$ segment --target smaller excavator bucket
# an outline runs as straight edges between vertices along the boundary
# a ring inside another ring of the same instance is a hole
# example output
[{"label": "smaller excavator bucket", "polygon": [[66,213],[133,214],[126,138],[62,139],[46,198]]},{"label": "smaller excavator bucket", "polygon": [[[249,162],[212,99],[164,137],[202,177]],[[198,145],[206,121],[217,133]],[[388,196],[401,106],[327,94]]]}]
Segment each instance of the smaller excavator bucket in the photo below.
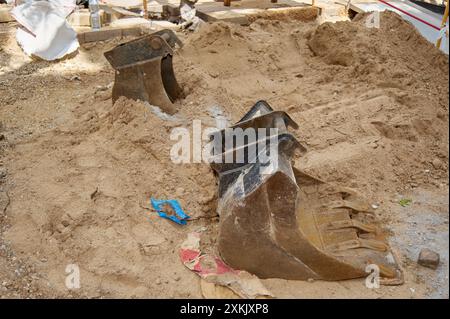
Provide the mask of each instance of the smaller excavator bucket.
[{"label": "smaller excavator bucket", "polygon": [[172,61],[175,45],[182,46],[182,44],[173,31],[169,30],[162,30],[120,45],[111,50],[104,53],[106,58],[116,71],[115,74],[115,81],[112,94],[113,103],[121,96],[136,100],[146,101],[155,106],[157,106],[167,113],[173,114],[177,111],[172,103],[181,96],[182,91],[176,80],[173,69]]},{"label": "smaller excavator bucket", "polygon": [[[351,190],[338,187],[320,180],[291,166],[291,157],[297,149],[304,150],[294,136],[287,131],[288,125],[297,129],[297,124],[284,112],[273,111],[265,101],[260,101],[236,124],[230,129],[241,129],[250,136],[248,128],[256,130],[256,141],[247,138],[239,145],[227,143],[226,139],[234,133],[228,129],[215,132],[211,136],[215,151],[211,159],[211,164],[219,179],[219,196],[218,211],[220,218],[218,249],[224,261],[231,267],[248,271],[262,278],[341,280],[369,276],[368,270],[379,270],[381,284],[401,284],[403,280],[402,272],[369,204]],[[240,151],[244,156],[244,160],[231,162],[227,158],[236,158]],[[254,143],[260,146],[255,152]]]}]

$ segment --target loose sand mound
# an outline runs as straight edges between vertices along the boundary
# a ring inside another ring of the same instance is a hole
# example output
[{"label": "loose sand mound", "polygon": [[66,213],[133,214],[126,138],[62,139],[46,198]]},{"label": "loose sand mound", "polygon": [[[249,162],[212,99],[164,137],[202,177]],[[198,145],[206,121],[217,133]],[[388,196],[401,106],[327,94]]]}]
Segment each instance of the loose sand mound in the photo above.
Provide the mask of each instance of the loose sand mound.
[{"label": "loose sand mound", "polygon": [[[298,26],[278,21],[258,20],[248,28],[218,23],[210,25],[188,39],[188,43],[181,53],[182,61],[178,60],[178,73],[190,92],[186,101],[202,101],[204,106],[188,110],[200,117],[210,104],[221,105],[230,119],[236,121],[257,99],[267,99],[275,108],[287,110],[300,125],[297,137],[308,146],[311,152],[297,163],[301,166],[316,166],[316,173],[334,174],[326,177],[351,185],[357,179],[369,190],[400,190],[405,184],[434,181],[434,177],[446,177],[448,153],[447,117],[448,113],[448,62],[446,57],[418,34],[414,27],[391,12],[381,14],[381,29],[369,29],[364,26],[364,15],[354,23],[344,22]],[[345,169],[335,170],[337,162],[341,162]],[[332,160],[330,169],[324,169],[320,163],[327,165]],[[380,189],[378,185],[380,179],[387,180]],[[392,165],[386,166],[386,158],[390,158]],[[361,174],[360,180],[355,174]]]},{"label": "loose sand mound", "polygon": [[[187,37],[185,45],[174,58],[177,77],[187,96],[176,104],[180,111],[174,118],[163,117],[147,104],[121,99],[111,108],[110,89],[98,90],[96,86],[114,81],[112,71],[101,73],[102,77],[81,73],[82,85],[67,80],[54,78],[48,87],[50,111],[60,114],[45,133],[36,128],[37,136],[15,133],[8,155],[11,203],[8,211],[11,226],[5,235],[18,255],[36,268],[41,278],[36,280],[43,290],[50,286],[57,295],[66,295],[64,270],[68,263],[77,263],[81,268],[83,289],[74,293],[89,296],[200,297],[198,279],[181,265],[177,255],[179,246],[189,232],[203,225],[215,225],[216,180],[207,164],[176,165],[170,161],[169,152],[172,142],[168,139],[171,129],[178,126],[191,127],[192,119],[201,119],[204,125],[213,126],[219,117],[235,122],[258,100],[265,99],[276,109],[287,111],[301,127],[295,134],[309,151],[294,164],[326,180],[355,188],[382,206],[380,217],[389,225],[403,222],[388,212],[389,198],[413,188],[447,189],[448,163],[448,63],[445,57],[417,34],[413,27],[392,13],[382,13],[380,29],[367,29],[362,21],[318,25],[314,23],[300,24],[296,21],[257,20],[247,27],[221,23],[208,24],[198,32]],[[289,289],[300,284],[274,280],[268,282],[275,294],[283,297],[308,296],[379,296],[359,283],[351,284],[321,283],[313,288]],[[179,227],[148,212],[148,198],[178,198],[186,212],[197,219],[185,227]],[[5,126],[12,132],[22,127],[18,118],[27,102],[13,97],[14,88],[0,87],[0,94],[7,93],[13,102],[0,109]],[[409,287],[414,286],[418,295],[425,294],[426,285],[412,281],[407,269],[407,286],[381,290],[384,296],[410,296]],[[100,45],[65,63],[71,71],[80,60],[95,56],[113,45]],[[33,121],[49,117],[40,111]],[[9,73],[8,78],[18,80],[21,74]],[[64,85],[64,93],[55,87]],[[110,70],[104,63],[99,68]]]}]

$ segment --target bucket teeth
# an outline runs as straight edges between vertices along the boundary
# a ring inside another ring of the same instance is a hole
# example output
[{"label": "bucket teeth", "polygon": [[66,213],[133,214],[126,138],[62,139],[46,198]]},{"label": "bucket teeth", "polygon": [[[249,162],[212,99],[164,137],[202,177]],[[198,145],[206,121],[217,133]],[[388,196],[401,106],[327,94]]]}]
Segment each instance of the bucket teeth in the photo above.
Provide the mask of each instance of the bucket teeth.
[{"label": "bucket teeth", "polygon": [[177,111],[172,103],[182,95],[182,91],[176,80],[173,68],[172,60],[174,51],[173,50],[176,45],[181,46],[181,42],[172,30],[162,30],[152,34],[120,45],[111,50],[104,53],[106,58],[115,70],[115,81],[112,94],[113,104],[119,97],[124,96],[131,99],[146,101],[155,106],[159,107],[164,111],[170,114],[174,114]]},{"label": "bucket teeth", "polygon": [[[228,128],[211,134],[213,152],[210,162],[219,179],[219,197],[218,212],[220,216],[220,225],[218,239],[218,249],[223,259],[233,268],[246,270],[262,278],[342,280],[367,276],[366,267],[372,264],[379,266],[382,283],[402,284],[402,273],[392,252],[367,203],[354,192],[322,181],[291,166],[291,158],[296,150],[305,150],[286,127],[299,127],[285,112],[275,111],[264,101],[260,101],[231,129],[242,129],[247,137],[251,137],[251,129],[255,132],[256,139],[232,137],[237,132]],[[226,144],[231,137],[232,144]]]}]

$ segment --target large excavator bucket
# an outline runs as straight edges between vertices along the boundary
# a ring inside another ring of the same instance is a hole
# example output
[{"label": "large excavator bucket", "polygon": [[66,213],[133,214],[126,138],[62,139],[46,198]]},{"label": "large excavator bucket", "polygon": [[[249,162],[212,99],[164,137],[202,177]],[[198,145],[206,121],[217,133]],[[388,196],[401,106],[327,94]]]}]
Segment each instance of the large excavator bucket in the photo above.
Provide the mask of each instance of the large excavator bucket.
[{"label": "large excavator bucket", "polygon": [[113,104],[120,96],[124,96],[136,100],[146,101],[155,106],[157,106],[167,113],[172,114],[176,112],[173,102],[181,96],[182,91],[177,82],[174,74],[172,62],[174,48],[177,44],[181,46],[181,42],[172,30],[161,30],[150,35],[124,43],[103,54],[116,71],[115,74],[115,81],[112,94]]},{"label": "large excavator bucket", "polygon": [[[378,268],[381,284],[399,284],[403,282],[402,272],[369,204],[352,191],[329,184],[292,167],[291,158],[296,150],[305,150],[287,129],[288,125],[297,129],[297,124],[284,112],[274,111],[265,101],[260,101],[236,124],[229,129],[215,132],[211,137],[216,151],[210,160],[212,166],[219,178],[219,198],[218,211],[220,218],[218,249],[223,260],[233,268],[246,270],[262,278],[341,280],[368,276],[367,266],[371,265],[370,270]],[[239,146],[235,137],[233,143],[225,141],[238,129],[249,129],[257,130],[256,141],[245,137]],[[244,153],[244,160],[229,162],[230,157],[235,159]],[[254,144],[260,145],[255,153]]]}]

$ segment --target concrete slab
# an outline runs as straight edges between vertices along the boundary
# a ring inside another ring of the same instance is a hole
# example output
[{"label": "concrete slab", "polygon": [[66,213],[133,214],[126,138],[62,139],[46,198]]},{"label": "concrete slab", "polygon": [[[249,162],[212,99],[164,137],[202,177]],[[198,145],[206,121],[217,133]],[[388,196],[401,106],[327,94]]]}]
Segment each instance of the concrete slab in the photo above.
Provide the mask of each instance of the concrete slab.
[{"label": "concrete slab", "polygon": [[291,0],[280,0],[276,3],[271,3],[270,0],[245,0],[241,1],[232,1],[229,7],[224,6],[223,2],[208,1],[196,3],[197,14],[202,20],[210,22],[217,21],[223,21],[237,23],[245,25],[250,23],[251,17],[268,12],[286,11],[293,10],[299,10],[312,7],[309,5]]},{"label": "concrete slab", "polygon": [[176,31],[176,30],[180,30],[180,26],[171,22],[163,20],[152,20],[141,18],[124,18],[115,21],[110,24],[111,27],[125,28],[134,27],[138,27],[148,29],[154,29],[154,31],[164,29],[168,29]]},{"label": "concrete slab", "polygon": [[114,38],[121,38],[131,36],[136,37],[145,35],[150,34],[163,29],[166,29],[172,26],[167,23],[157,23],[161,21],[150,21],[146,24],[131,26],[118,26],[114,27],[110,26],[104,27],[97,31],[93,31],[89,28],[85,27],[79,27],[75,28],[78,34],[78,39],[80,44],[93,42],[104,41]]},{"label": "concrete slab", "polygon": [[141,8],[143,3],[142,0],[103,0],[103,3],[108,4],[106,5],[121,7],[127,9]]},{"label": "concrete slab", "polygon": [[[89,27],[91,26],[90,15],[89,9],[78,9],[73,12],[67,17],[67,20],[70,25],[74,27],[83,26]],[[103,10],[100,10],[99,13],[102,27],[105,23],[105,14]]]}]

